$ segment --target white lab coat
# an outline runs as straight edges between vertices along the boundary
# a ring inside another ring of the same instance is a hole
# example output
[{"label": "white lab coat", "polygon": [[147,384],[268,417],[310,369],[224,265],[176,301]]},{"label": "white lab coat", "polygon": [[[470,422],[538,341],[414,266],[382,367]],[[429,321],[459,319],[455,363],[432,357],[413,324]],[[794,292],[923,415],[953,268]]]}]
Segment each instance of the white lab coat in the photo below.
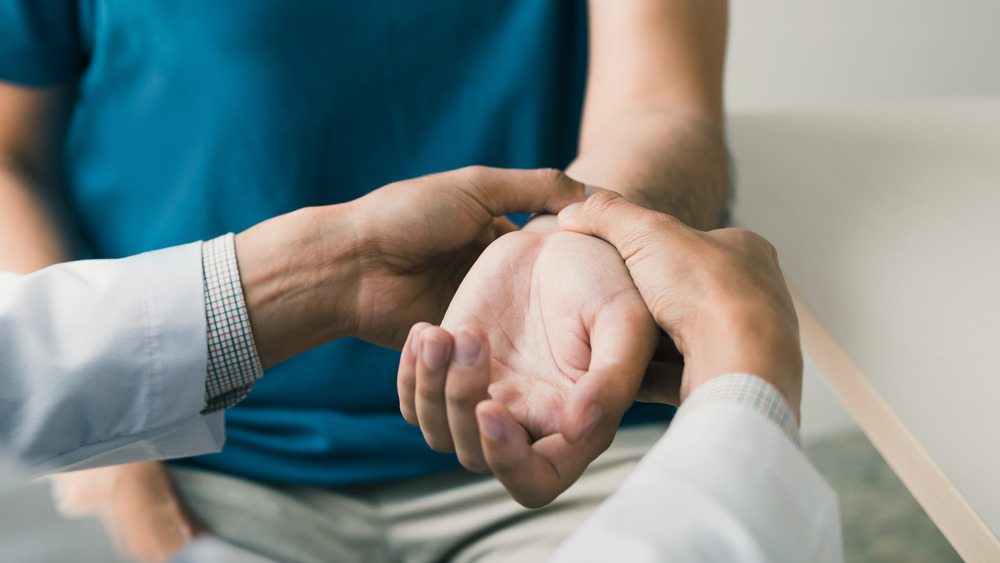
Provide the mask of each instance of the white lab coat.
[{"label": "white lab coat", "polygon": [[562,563],[627,561],[633,563],[674,561],[683,562],[836,562],[844,560],[838,503],[834,491],[779,427],[748,406],[719,402],[707,404],[680,415],[619,488],[560,548],[551,561]]},{"label": "white lab coat", "polygon": [[93,260],[61,264],[27,275],[0,272],[0,445],[34,474],[151,459],[173,458],[219,451],[223,440],[222,414],[202,416],[207,360],[206,327],[200,242],[117,260]]}]

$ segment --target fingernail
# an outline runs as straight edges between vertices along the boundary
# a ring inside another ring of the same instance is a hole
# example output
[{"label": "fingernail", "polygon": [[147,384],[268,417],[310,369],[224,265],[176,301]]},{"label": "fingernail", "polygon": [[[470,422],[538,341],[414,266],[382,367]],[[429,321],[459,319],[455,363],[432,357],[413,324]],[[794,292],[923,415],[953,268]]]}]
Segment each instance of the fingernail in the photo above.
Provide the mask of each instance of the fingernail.
[{"label": "fingernail", "polygon": [[459,364],[466,365],[474,365],[478,358],[481,348],[481,344],[477,335],[470,331],[465,329],[459,329],[455,338],[455,352],[456,360]]},{"label": "fingernail", "polygon": [[410,341],[411,353],[415,356],[419,356],[419,334],[423,327],[413,326],[415,327],[411,328]]},{"label": "fingernail", "polygon": [[581,201],[576,203],[573,203],[567,206],[562,210],[558,213],[558,219],[561,221],[566,219],[582,205]]},{"label": "fingernail", "polygon": [[583,427],[584,429],[581,435],[581,438],[585,438],[593,432],[597,426],[601,418],[602,409],[599,404],[595,403],[588,407],[583,417]]},{"label": "fingernail", "polygon": [[491,415],[483,413],[479,417],[480,432],[491,440],[498,441],[503,438],[504,432],[504,424],[499,420]]},{"label": "fingernail", "polygon": [[441,342],[433,339],[429,339],[423,342],[423,351],[422,355],[423,361],[427,367],[436,370],[444,367],[447,353],[445,345]]},{"label": "fingernail", "polygon": [[608,191],[606,189],[590,185],[585,185],[585,197],[589,197],[599,192]]}]

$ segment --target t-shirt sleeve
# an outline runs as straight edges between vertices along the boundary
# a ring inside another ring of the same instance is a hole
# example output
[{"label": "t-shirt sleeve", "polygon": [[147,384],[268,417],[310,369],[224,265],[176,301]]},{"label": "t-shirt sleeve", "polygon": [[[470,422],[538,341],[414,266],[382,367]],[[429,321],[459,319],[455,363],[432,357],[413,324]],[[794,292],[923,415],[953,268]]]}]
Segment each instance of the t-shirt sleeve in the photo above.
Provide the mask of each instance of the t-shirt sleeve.
[{"label": "t-shirt sleeve", "polygon": [[35,87],[52,86],[71,80],[79,76],[87,61],[80,37],[79,14],[79,0],[3,0],[0,4],[0,81]]}]

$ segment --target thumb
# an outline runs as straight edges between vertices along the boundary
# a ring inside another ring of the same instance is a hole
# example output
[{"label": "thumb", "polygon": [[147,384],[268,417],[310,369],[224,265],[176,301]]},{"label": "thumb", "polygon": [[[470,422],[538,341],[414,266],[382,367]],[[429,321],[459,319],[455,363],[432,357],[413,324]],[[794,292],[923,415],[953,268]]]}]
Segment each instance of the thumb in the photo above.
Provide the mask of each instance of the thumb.
[{"label": "thumb", "polygon": [[619,194],[608,191],[600,191],[590,196],[582,203],[569,205],[559,213],[558,218],[560,229],[598,237],[612,244],[626,260],[638,253],[647,245],[668,243],[672,239],[690,233],[691,229],[672,216],[644,208],[629,201]]},{"label": "thumb", "polygon": [[570,443],[591,436],[593,432],[613,434],[621,418],[634,401],[642,383],[644,373],[657,343],[655,324],[637,295],[632,306],[613,305],[602,309],[591,331],[591,359],[588,372],[577,381],[564,407],[561,419],[561,432]]},{"label": "thumb", "polygon": [[478,166],[463,168],[458,173],[464,175],[464,180],[457,189],[471,197],[494,217],[512,213],[530,213],[542,211],[557,213],[571,203],[582,201],[585,196],[585,186],[556,169],[537,169],[531,170],[501,169]]}]

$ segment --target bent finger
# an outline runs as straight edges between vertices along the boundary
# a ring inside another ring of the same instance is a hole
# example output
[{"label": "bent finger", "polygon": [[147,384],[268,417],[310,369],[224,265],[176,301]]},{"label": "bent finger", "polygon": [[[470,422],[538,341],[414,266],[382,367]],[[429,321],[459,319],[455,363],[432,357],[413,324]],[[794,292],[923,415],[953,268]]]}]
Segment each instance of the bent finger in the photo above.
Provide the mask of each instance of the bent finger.
[{"label": "bent finger", "polygon": [[447,369],[452,347],[452,339],[449,333],[439,327],[431,325],[422,330],[419,336],[416,366],[415,409],[420,428],[428,445],[436,451],[447,452],[455,451],[448,424],[445,400],[445,386]]},{"label": "bent finger", "polygon": [[508,409],[501,403],[491,400],[480,402],[476,410],[477,417],[482,433],[482,446],[486,461],[492,472],[517,502],[529,508],[537,508],[548,504],[577,480],[589,463],[607,448],[613,436],[598,438],[587,438],[571,445],[559,434],[550,435],[532,444],[526,431],[516,422]]},{"label": "bent finger", "polygon": [[644,373],[656,348],[658,331],[654,322],[638,295],[599,311],[590,334],[592,354],[588,371],[575,384],[563,410],[561,421],[562,432],[568,441],[574,442],[599,429],[612,433],[616,430],[621,418],[634,401],[642,383]]},{"label": "bent finger", "polygon": [[418,338],[421,331],[427,327],[431,326],[430,323],[420,322],[412,326],[402,349],[397,376],[397,389],[399,400],[400,411],[404,419],[413,426],[419,424],[415,406],[415,399]]},{"label": "bent finger", "polygon": [[459,462],[469,470],[481,473],[490,473],[482,451],[479,428],[475,412],[476,406],[480,401],[489,398],[488,389],[490,381],[490,358],[488,337],[478,326],[462,326],[454,333],[454,350],[448,370],[445,391],[448,422]]}]

